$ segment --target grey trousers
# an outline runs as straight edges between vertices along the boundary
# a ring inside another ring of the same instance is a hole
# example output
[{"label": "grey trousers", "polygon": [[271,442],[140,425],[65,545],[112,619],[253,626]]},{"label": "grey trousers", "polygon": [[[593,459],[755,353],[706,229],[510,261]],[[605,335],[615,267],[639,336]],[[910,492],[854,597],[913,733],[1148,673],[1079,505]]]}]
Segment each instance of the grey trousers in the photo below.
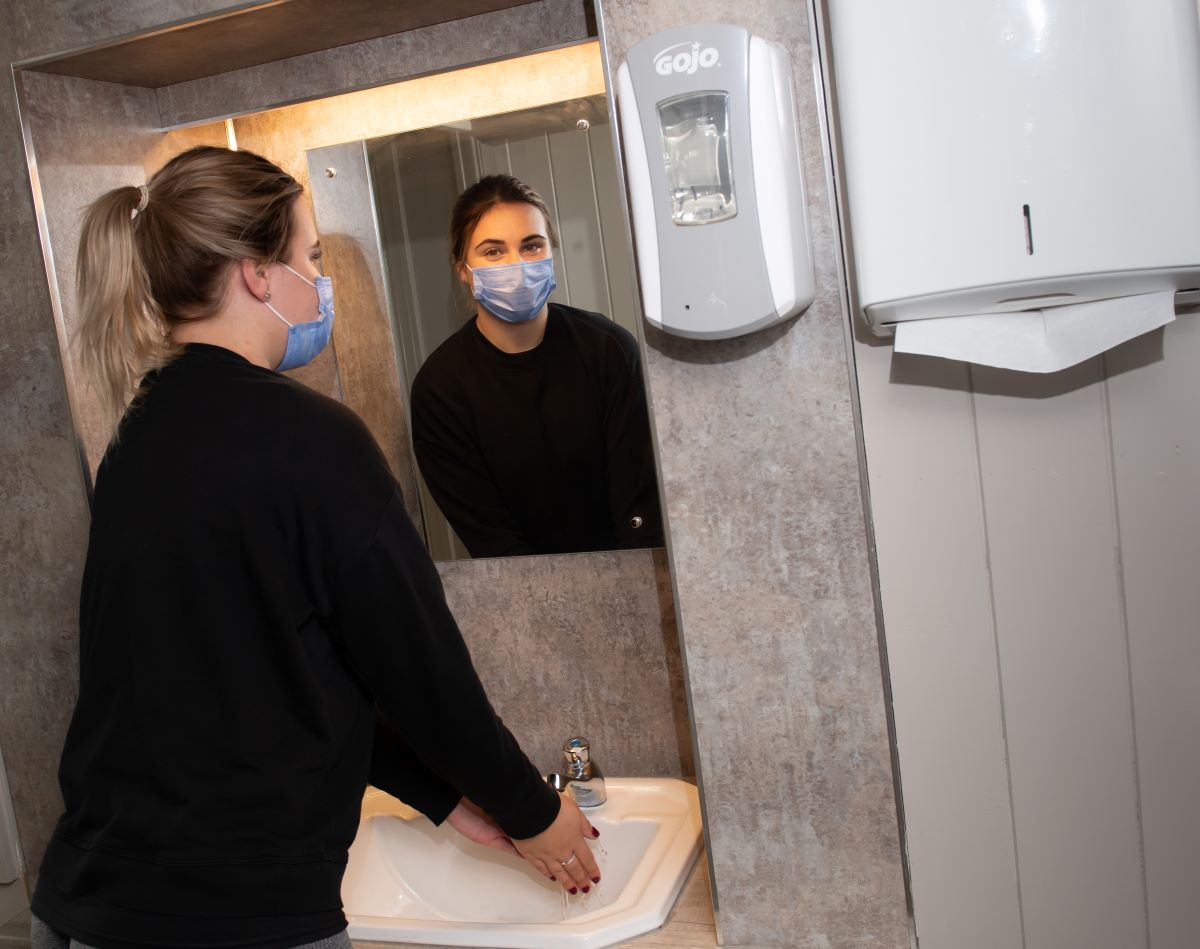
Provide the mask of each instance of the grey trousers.
[{"label": "grey trousers", "polygon": [[[92,948],[60,934],[36,916],[32,916],[31,927],[31,949],[92,949]],[[347,932],[345,929],[334,936],[299,946],[294,949],[352,949],[352,944]]]}]

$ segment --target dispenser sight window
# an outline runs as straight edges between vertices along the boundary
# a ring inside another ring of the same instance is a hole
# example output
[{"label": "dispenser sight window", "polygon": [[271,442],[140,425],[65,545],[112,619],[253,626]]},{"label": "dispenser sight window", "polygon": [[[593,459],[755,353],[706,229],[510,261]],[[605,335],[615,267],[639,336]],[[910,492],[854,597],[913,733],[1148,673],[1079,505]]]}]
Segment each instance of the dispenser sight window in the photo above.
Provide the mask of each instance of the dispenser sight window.
[{"label": "dispenser sight window", "polygon": [[663,158],[666,168],[672,203],[672,219],[675,224],[685,226],[710,224],[733,217],[737,214],[729,137],[729,94],[724,92],[710,91],[683,95],[660,101],[657,106],[663,142]]}]

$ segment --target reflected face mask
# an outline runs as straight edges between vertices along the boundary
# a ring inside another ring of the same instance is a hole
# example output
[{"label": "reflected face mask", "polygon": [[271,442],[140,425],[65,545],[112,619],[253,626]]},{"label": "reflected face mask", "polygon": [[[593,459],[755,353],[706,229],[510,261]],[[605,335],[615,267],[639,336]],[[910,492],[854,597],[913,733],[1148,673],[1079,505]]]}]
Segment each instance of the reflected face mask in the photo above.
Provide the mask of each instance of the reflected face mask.
[{"label": "reflected face mask", "polygon": [[318,291],[318,316],[313,320],[301,323],[292,324],[268,301],[262,301],[289,328],[286,348],[282,359],[276,367],[276,371],[282,372],[309,364],[325,348],[331,337],[334,310],[331,277],[318,276],[315,283],[297,272],[281,260],[282,266]]},{"label": "reflected face mask", "polygon": [[555,281],[552,256],[543,259],[469,269],[472,275],[473,296],[487,311],[505,322],[514,323],[526,322],[536,317],[557,285]]}]

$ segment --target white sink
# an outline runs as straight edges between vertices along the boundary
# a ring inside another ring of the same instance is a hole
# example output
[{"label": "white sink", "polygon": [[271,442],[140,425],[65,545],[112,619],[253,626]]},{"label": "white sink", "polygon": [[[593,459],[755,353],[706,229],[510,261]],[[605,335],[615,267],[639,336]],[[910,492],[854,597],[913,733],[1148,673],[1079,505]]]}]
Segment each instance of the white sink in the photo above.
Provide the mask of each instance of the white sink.
[{"label": "white sink", "polygon": [[678,779],[608,779],[608,802],[584,812],[602,834],[593,847],[604,879],[590,894],[564,898],[562,888],[537,874],[525,861],[467,841],[445,824],[436,829],[426,818],[379,790],[367,790],[361,821],[341,891],[352,939],[515,949],[598,949],[655,929],[664,923],[700,850],[701,824],[697,789]]}]

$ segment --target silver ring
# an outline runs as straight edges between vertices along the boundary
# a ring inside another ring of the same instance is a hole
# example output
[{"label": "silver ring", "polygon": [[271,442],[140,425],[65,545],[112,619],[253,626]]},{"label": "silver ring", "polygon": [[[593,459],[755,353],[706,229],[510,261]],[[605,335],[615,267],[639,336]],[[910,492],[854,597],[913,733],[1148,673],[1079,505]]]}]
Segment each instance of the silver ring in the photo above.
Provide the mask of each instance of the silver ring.
[{"label": "silver ring", "polygon": [[573,851],[569,858],[565,861],[560,861],[561,867],[566,868],[577,859],[577,854]]}]

